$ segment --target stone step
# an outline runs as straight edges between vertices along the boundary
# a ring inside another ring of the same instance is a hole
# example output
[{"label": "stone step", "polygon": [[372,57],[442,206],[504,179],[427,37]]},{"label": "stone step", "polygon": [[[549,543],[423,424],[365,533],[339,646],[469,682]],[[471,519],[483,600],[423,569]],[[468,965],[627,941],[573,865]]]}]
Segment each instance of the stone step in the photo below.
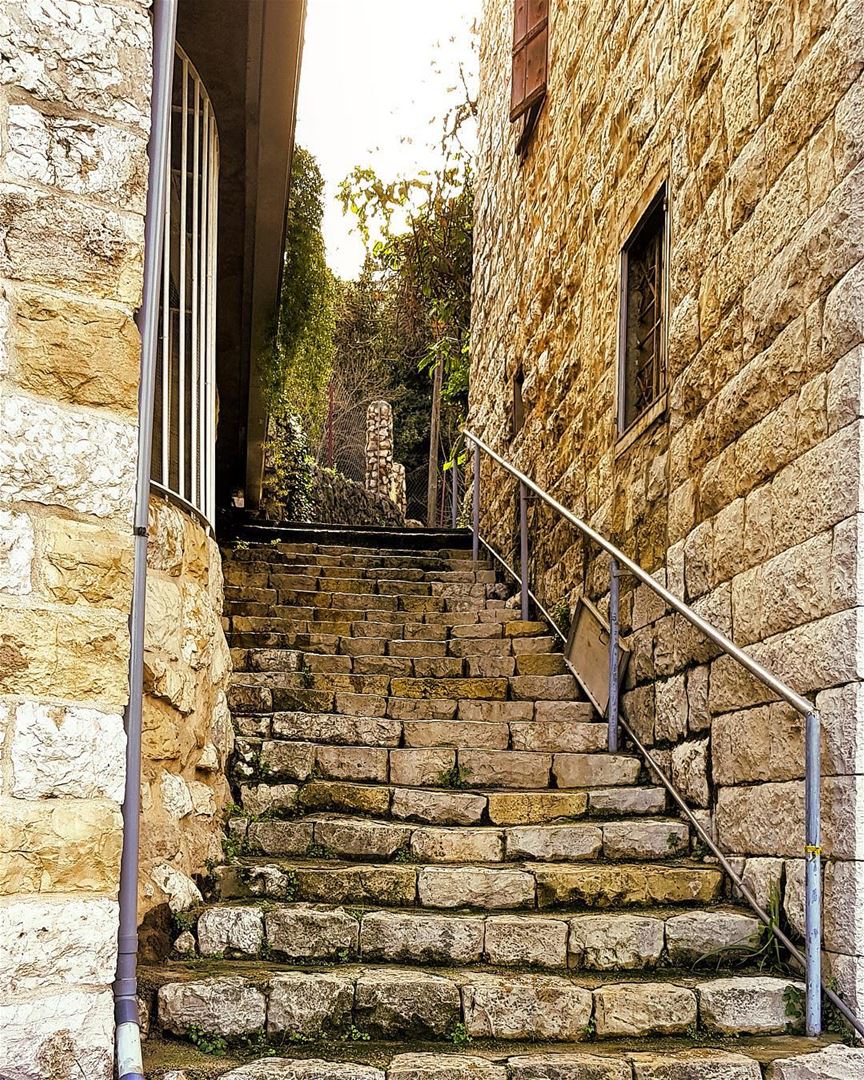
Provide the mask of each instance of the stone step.
[{"label": "stone step", "polygon": [[493,791],[480,789],[450,790],[311,779],[302,783],[253,782],[240,785],[241,806],[250,817],[293,818],[304,812],[328,811],[436,825],[467,825],[488,824],[504,826],[545,824],[590,817],[662,815],[666,808],[665,790],[660,787],[622,787],[564,791]]},{"label": "stone step", "polygon": [[690,853],[690,829],[684,822],[665,819],[578,822],[500,827],[484,824],[473,826],[427,826],[319,812],[291,821],[234,819],[232,833],[246,852],[271,856],[317,856],[330,859],[409,862],[439,864],[502,863],[529,860],[539,862],[593,862],[601,858],[624,860],[665,860]]},{"label": "stone step", "polygon": [[565,969],[601,972],[645,970],[661,967],[690,972],[695,966],[713,972],[733,961],[738,964],[762,949],[763,925],[746,909],[729,907],[685,911],[647,908],[636,914],[587,914],[583,913],[472,915],[384,909],[360,910],[321,904],[281,903],[265,906],[226,904],[210,905],[195,913],[186,927],[193,940],[183,935],[181,957],[199,956],[250,959],[266,956],[280,962],[305,963],[361,961],[392,964],[431,964],[448,967],[483,965],[508,968]]},{"label": "stone step", "polygon": [[[302,699],[303,708],[273,709],[273,693],[268,687],[236,681],[228,695],[234,710],[235,727],[239,735],[281,736],[308,718],[309,731],[318,729],[320,722],[315,718],[324,715],[349,718],[343,721],[348,726],[355,717],[360,722],[382,716],[407,723],[428,722],[509,725],[513,749],[541,749],[551,751],[561,748],[576,752],[588,750],[586,743],[605,745],[597,729],[606,725],[593,722],[593,708],[586,702],[522,702],[476,699],[409,699],[362,694],[334,693],[334,707],[321,709],[309,706],[322,695],[318,690],[304,695],[293,689],[288,696]],[[255,711],[266,707],[266,712]]]},{"label": "stone step", "polygon": [[[535,705],[530,702],[526,708],[500,711],[501,719],[478,720],[456,719],[399,719],[326,712],[315,713],[292,710],[254,716],[251,729],[246,727],[248,720],[239,718],[238,733],[242,736],[254,734],[287,741],[377,747],[481,749],[581,753],[605,752],[608,735],[607,724],[591,721],[592,707],[586,703],[568,710],[571,720],[533,720]],[[525,719],[507,719],[511,715],[529,718]]]},{"label": "stone step", "polygon": [[[229,644],[237,648],[282,648],[298,646],[310,636],[315,642],[332,638],[371,638],[391,641],[449,641],[448,654],[470,656],[483,654],[516,655],[533,650],[533,638],[542,639],[543,645],[536,649],[541,652],[549,638],[542,624],[510,619],[511,612],[499,609],[431,613],[383,612],[366,611],[352,612],[317,609],[274,608],[259,616],[239,615],[226,616],[224,622]],[[479,642],[493,642],[497,644],[483,645]]]},{"label": "stone step", "polygon": [[[496,654],[461,649],[464,639],[455,640],[456,649],[448,655],[448,642],[407,642],[404,652],[431,653],[427,645],[440,646],[440,655],[401,655],[388,653],[383,639],[353,638],[334,638],[329,649],[323,647],[324,642],[317,642],[314,648],[272,649],[232,648],[232,664],[235,675],[267,671],[292,671],[306,670],[313,673],[386,674],[397,678],[510,677],[528,670],[553,675],[566,674],[564,658],[560,653],[548,652],[510,655],[511,639],[488,639],[498,649]],[[339,640],[346,642],[347,652],[339,651]],[[487,643],[482,639],[475,643]]]},{"label": "stone step", "polygon": [[150,1025],[172,1036],[187,1037],[201,1032],[233,1038],[259,1035],[275,1039],[286,1034],[299,1041],[333,1037],[356,1029],[374,1039],[446,1040],[458,1029],[471,1039],[508,1041],[539,1040],[565,1043],[682,1035],[724,1036],[737,1034],[780,1035],[796,1028],[787,1011],[788,996],[803,993],[803,984],[786,978],[742,975],[719,979],[674,978],[662,981],[606,981],[602,975],[590,980],[547,974],[497,974],[464,970],[459,972],[344,965],[335,970],[260,970],[244,976],[220,973],[196,978],[194,970],[175,974],[170,969],[149,976],[157,989]]},{"label": "stone step", "polygon": [[275,594],[294,590],[309,591],[393,595],[410,594],[456,598],[460,596],[487,597],[486,589],[496,585],[495,571],[483,570],[451,571],[428,571],[406,568],[306,567],[254,564],[256,569],[244,573],[234,568],[226,585],[225,595],[227,599],[262,600],[259,594],[262,587]]},{"label": "stone step", "polygon": [[306,1051],[314,1057],[270,1057],[250,1061],[244,1053],[242,1059],[229,1053],[217,1062],[193,1048],[172,1041],[145,1043],[145,1060],[147,1080],[181,1080],[177,1068],[188,1068],[190,1076],[222,1077],[226,1080],[763,1080],[814,1080],[818,1077],[851,1080],[864,1075],[864,1050],[794,1036],[738,1037],[732,1049],[712,1044],[723,1040],[707,1036],[686,1038],[666,1037],[662,1047],[648,1048],[633,1039],[633,1045],[566,1046],[540,1042],[510,1053],[477,1047],[407,1051],[403,1042],[389,1044],[377,1042],[367,1051],[362,1040],[340,1048],[338,1061],[323,1059],[334,1051],[324,1045]]},{"label": "stone step", "polygon": [[237,673],[232,677],[228,703],[235,708],[231,698],[241,688],[268,688],[281,691],[309,689],[324,692],[388,696],[416,700],[452,700],[473,699],[491,701],[585,701],[581,690],[572,675],[513,677],[432,676],[421,678],[408,678],[383,674],[357,674],[328,671],[298,670],[303,658],[297,657],[295,669],[254,671]]},{"label": "stone step", "polygon": [[344,863],[296,859],[244,857],[237,862],[214,869],[218,895],[225,900],[252,897],[318,903],[431,908],[441,910],[523,910],[579,907],[600,910],[657,905],[709,904],[722,899],[723,876],[714,866],[680,860],[671,866],[656,863],[578,864],[524,862],[519,864],[480,866],[445,866],[433,864]]},{"label": "stone step", "polygon": [[[348,745],[243,737],[236,740],[233,775],[238,782],[247,783],[253,780],[282,781],[306,781],[313,777],[325,779],[375,783],[409,787],[545,790],[551,786],[549,778],[554,777],[558,789],[627,786],[638,784],[642,768],[640,760],[633,755],[601,753],[557,753],[515,750],[458,749],[451,747],[396,748],[388,745]],[[378,728],[381,741],[392,736],[392,730],[383,725]]]}]

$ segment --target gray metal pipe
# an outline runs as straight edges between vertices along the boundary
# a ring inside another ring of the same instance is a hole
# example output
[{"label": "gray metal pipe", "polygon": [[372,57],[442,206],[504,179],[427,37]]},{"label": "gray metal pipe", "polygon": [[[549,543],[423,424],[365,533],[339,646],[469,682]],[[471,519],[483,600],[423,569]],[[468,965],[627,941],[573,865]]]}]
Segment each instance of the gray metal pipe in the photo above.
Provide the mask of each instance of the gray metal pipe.
[{"label": "gray metal pipe", "polygon": [[500,456],[478,437],[466,430],[464,435],[475,445],[475,458],[481,449],[503,468],[591,540],[612,557],[631,574],[654,591],[666,604],[698,629],[724,652],[732,657],[774,693],[806,717],[812,712],[812,703],[798,694],[735,644],[730,638],[704,619],[685,603],[658,583],[651,575],[583,521],[568,510],[523,473]]},{"label": "gray metal pipe", "polygon": [[528,535],[527,502],[527,489],[524,483],[520,483],[519,494],[520,534],[521,600],[521,616],[523,620],[528,620],[530,613],[529,580],[529,558]]},{"label": "gray metal pipe", "polygon": [[475,563],[479,560],[479,528],[480,506],[480,469],[481,463],[480,448],[476,443],[473,458],[473,481],[472,504],[472,525],[473,533],[472,556]]},{"label": "gray metal pipe", "polygon": [[619,575],[617,562],[613,557],[610,562],[609,621],[609,676],[608,699],[608,750],[613,753],[618,750],[619,677]]},{"label": "gray metal pipe", "polygon": [[132,602],[130,616],[129,700],[125,718],[127,746],[119,900],[118,959],[114,986],[117,1062],[119,1080],[143,1080],[137,995],[138,881],[142,710],[148,525],[156,355],[170,125],[170,113],[178,0],[153,0],[153,75],[142,303],[138,318],[141,341],[141,368],[138,401],[139,414],[136,495],[134,514],[134,562]]},{"label": "gray metal pipe", "polygon": [[458,465],[455,453],[454,453],[452,462],[451,495],[451,524],[453,529],[456,529],[458,524],[458,510],[459,482]]},{"label": "gray metal pipe", "polygon": [[[809,702],[736,645],[733,641],[659,583],[646,571],[493,450],[477,436],[466,430],[464,435],[475,447],[475,469],[479,470],[479,454],[481,449],[520,483],[520,495],[529,489],[612,557],[613,572],[610,587],[610,651],[614,642],[615,656],[610,655],[609,714],[609,749],[617,747],[618,705],[617,668],[617,588],[621,565],[654,592],[673,610],[682,616],[774,693],[805,717],[805,814],[806,818],[805,859],[806,872],[805,921],[806,957],[802,955],[768,918],[746,889],[741,890],[746,899],[804,968],[806,981],[806,1030],[811,1037],[821,1034],[821,998],[822,994],[821,951],[822,920],[821,905],[821,762],[820,747],[821,719]],[[629,728],[623,725],[667,789],[739,887],[740,879],[732,871],[729,863],[698,823],[682,798]],[[864,1031],[861,1022],[829,989],[828,996],[860,1034]],[[479,546],[479,511],[475,516],[475,547]],[[522,581],[523,593],[527,586],[527,575],[523,567]]]},{"label": "gray metal pipe", "polygon": [[822,1025],[821,998],[822,971],[821,966],[822,908],[821,881],[821,747],[820,743],[821,725],[818,715],[811,712],[805,720],[805,821],[806,825],[805,852],[805,943],[807,979],[806,1018],[807,1035],[814,1036],[821,1034]]}]

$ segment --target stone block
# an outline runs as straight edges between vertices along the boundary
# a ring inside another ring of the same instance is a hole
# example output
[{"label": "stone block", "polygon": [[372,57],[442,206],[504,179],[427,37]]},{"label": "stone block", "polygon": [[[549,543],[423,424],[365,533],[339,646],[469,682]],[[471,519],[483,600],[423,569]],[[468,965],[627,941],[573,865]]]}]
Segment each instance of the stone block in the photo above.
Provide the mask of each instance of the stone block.
[{"label": "stone block", "polygon": [[537,791],[535,792],[493,792],[488,797],[489,820],[494,824],[524,826],[583,817],[587,811],[588,797],[585,792],[570,791]]},{"label": "stone block", "polygon": [[855,475],[861,438],[860,421],[849,425],[816,446],[780,472],[774,479],[772,486],[774,511],[773,518],[775,541],[784,550],[828,530],[855,512]]},{"label": "stone block", "polygon": [[450,792],[420,791],[409,788],[396,788],[393,793],[391,811],[392,817],[403,820],[412,820],[441,825],[468,825],[479,824],[486,808],[487,799],[483,796],[455,791]]},{"label": "stone block", "polygon": [[788,980],[768,977],[734,977],[701,984],[698,989],[701,1023],[705,1030],[717,1034],[779,1034],[796,1028],[797,1024],[787,1007],[790,992],[803,994],[803,985]]},{"label": "stone block", "polygon": [[[380,1069],[353,1063],[342,1063],[317,1059],[274,1059],[269,1057],[242,1066],[223,1075],[225,1080],[385,1080],[385,1073]],[[169,1080],[167,1075],[162,1080]]]},{"label": "stone block", "polygon": [[418,828],[413,831],[410,841],[410,851],[418,861],[426,863],[450,863],[501,862],[504,857],[504,839],[502,831],[483,827],[475,828]]},{"label": "stone block", "polygon": [[0,1045],[0,1068],[7,1076],[72,1078],[83,1071],[88,1080],[111,1080],[113,1074],[113,1048],[114,1022],[113,995],[110,989],[92,991],[67,989],[54,993],[46,993],[35,999],[22,997],[14,1002],[0,1005],[0,1029],[4,1033]]},{"label": "stone block", "polygon": [[220,907],[207,908],[199,917],[197,927],[198,948],[202,956],[218,954],[239,954],[245,956],[257,956],[261,950],[264,937],[263,915],[260,909],[255,907]]},{"label": "stone block", "polygon": [[421,869],[418,879],[418,894],[421,904],[429,907],[446,909],[463,907],[489,910],[528,907],[534,907],[535,883],[533,875],[523,871],[503,868],[459,867],[450,868],[429,867]]},{"label": "stone block", "polygon": [[340,856],[371,859],[390,859],[399,851],[407,848],[412,837],[412,829],[408,826],[383,822],[333,818],[329,820],[316,820],[314,826],[316,843]]},{"label": "stone block", "polygon": [[25,701],[16,707],[10,751],[12,767],[12,795],[22,799],[61,798],[106,798],[122,804],[125,784],[125,752],[126,742],[122,716],[85,708],[54,706]]},{"label": "stone block", "polygon": [[34,529],[27,514],[0,510],[0,592],[21,596],[30,594],[32,590],[32,569],[34,554]]},{"label": "stone block", "polygon": [[689,825],[681,822],[667,821],[636,820],[607,823],[602,826],[604,855],[609,859],[662,859],[687,852],[689,841]]},{"label": "stone block", "polygon": [[739,788],[723,787],[718,790],[716,817],[718,840],[721,850],[731,853],[773,856],[794,856],[800,852],[804,834],[803,782],[769,783]]},{"label": "stone block", "polygon": [[146,143],[141,133],[93,121],[46,114],[27,104],[12,104],[8,113],[7,170],[14,178],[106,201],[123,209],[143,214],[147,177]]},{"label": "stone block", "polygon": [[132,568],[133,553],[131,542],[114,531],[86,523],[52,517],[46,520],[42,535],[42,562],[40,568],[42,587],[50,599],[69,604],[81,603],[104,604],[127,611],[131,602]]},{"label": "stone block", "polygon": [[645,866],[620,864],[569,868],[537,866],[534,871],[537,882],[538,907],[544,908],[569,904],[604,908],[635,905],[689,903],[703,903],[718,899],[721,894],[723,879],[719,872],[711,868],[701,869],[682,867]]},{"label": "stone block", "polygon": [[390,779],[392,783],[412,787],[441,785],[442,775],[449,773],[456,765],[456,752],[451,749],[408,749],[392,751],[390,755]]},{"label": "stone block", "polygon": [[170,911],[175,914],[189,910],[201,904],[203,900],[200,892],[191,877],[167,863],[156,864],[149,874],[153,882],[166,897]]},{"label": "stone block", "polygon": [[550,1053],[527,1056],[511,1057],[508,1062],[511,1080],[632,1080],[632,1069],[629,1061],[624,1061],[610,1057],[587,1054]]},{"label": "stone block", "polygon": [[100,407],[132,415],[136,412],[140,357],[140,342],[136,326],[127,312],[105,305],[98,305],[20,289],[16,292],[12,330],[16,359],[15,382],[25,390],[71,404]]},{"label": "stone block", "polygon": [[783,781],[803,777],[804,748],[803,743],[803,718],[788,706],[779,703],[715,717],[712,730],[713,750],[713,775],[717,784],[736,784],[760,781]]},{"label": "stone block", "polygon": [[602,971],[630,969],[638,970],[653,966],[659,961],[664,946],[664,925],[661,919],[639,916],[610,914],[578,916],[570,921],[569,949],[572,962],[576,967]]},{"label": "stone block", "polygon": [[273,952],[290,960],[305,961],[335,960],[342,955],[356,955],[358,948],[359,924],[357,918],[341,909],[320,909],[307,905],[295,905],[291,907],[277,907],[265,914],[265,921],[268,945]]},{"label": "stone block", "polygon": [[160,790],[162,805],[165,811],[172,817],[179,820],[191,814],[194,808],[188,785],[181,775],[163,770],[160,779]]},{"label": "stone block", "polygon": [[762,1074],[758,1061],[738,1053],[714,1049],[696,1049],[677,1053],[649,1054],[633,1054],[634,1080],[760,1080]]},{"label": "stone block", "polygon": [[169,983],[159,988],[158,995],[158,1018],[161,1028],[178,1035],[185,1035],[192,1027],[207,1033],[231,1037],[243,1035],[263,1030],[266,1016],[266,1002],[264,994],[237,975],[186,982]]},{"label": "stone block", "polygon": [[688,700],[685,674],[681,673],[670,679],[656,682],[655,715],[654,737],[657,742],[676,742],[686,734],[688,722]]},{"label": "stone block", "polygon": [[51,986],[64,987],[79,985],[108,986],[114,978],[116,963],[118,908],[116,901],[100,898],[76,899],[53,899],[25,898],[0,905],[0,995],[23,996],[32,991],[42,994]]},{"label": "stone block", "polygon": [[766,1076],[768,1080],[848,1080],[853,1077],[864,1074],[864,1050],[836,1044],[813,1053],[804,1054],[789,1058],[778,1059],[768,1065]]},{"label": "stone block", "polygon": [[378,971],[361,977],[357,980],[355,1010],[357,1025],[377,1037],[386,1039],[410,1036],[421,1038],[442,1038],[461,1020],[461,1006],[459,988],[454,982],[438,976],[420,972],[402,971]]},{"label": "stone block", "polygon": [[507,1080],[507,1067],[494,1064],[486,1059],[458,1054],[439,1055],[431,1054],[411,1054],[399,1055],[392,1060],[388,1072],[388,1080]]},{"label": "stone block", "polygon": [[401,913],[379,911],[368,913],[363,917],[360,940],[360,948],[364,959],[388,963],[439,964],[443,965],[479,963],[482,959],[484,938],[484,919],[474,916],[438,916],[427,913]]},{"label": "stone block", "polygon": [[101,416],[90,415],[47,402],[6,393],[0,405],[0,498],[7,502],[16,500],[62,506],[82,513],[128,521],[134,502],[136,447],[136,426],[131,422],[120,422]]},{"label": "stone block", "polygon": [[473,1038],[508,1039],[546,1039],[560,1041],[575,1041],[585,1037],[592,1012],[592,996],[589,990],[575,985],[566,979],[553,976],[516,975],[512,977],[472,975],[463,984],[464,1021],[468,1032]]},{"label": "stone block", "polygon": [[349,975],[294,972],[275,974],[270,981],[267,1011],[267,1030],[269,1034],[285,1032],[307,1039],[316,1039],[333,1032],[344,1030],[350,1024],[355,994],[354,978]]},{"label": "stone block", "polygon": [[537,967],[542,968],[566,968],[568,928],[567,921],[515,915],[489,917],[486,922],[485,947],[485,960],[492,965]]},{"label": "stone block", "polygon": [[703,960],[746,954],[759,949],[762,939],[762,924],[754,917],[740,913],[715,911],[694,911],[671,917],[666,921],[666,941],[670,960],[674,963],[691,963]]},{"label": "stone block", "polygon": [[684,741],[672,749],[672,782],[691,806],[706,808],[710,805],[710,787],[708,777],[709,739]]},{"label": "stone block", "polygon": [[506,832],[507,856],[510,860],[564,861],[568,862],[598,858],[603,846],[603,837],[599,827],[592,824],[542,824],[509,828]]},{"label": "stone block", "polygon": [[697,1018],[697,998],[692,990],[667,983],[623,983],[603,986],[594,993],[596,1029],[598,1037],[634,1037],[683,1033],[695,1026]]},{"label": "stone block", "polygon": [[25,186],[5,183],[0,185],[0,223],[4,229],[5,243],[0,260],[0,270],[4,277],[28,282],[51,289],[85,292],[95,298],[112,300],[134,308],[140,301],[143,266],[143,221],[140,217],[42,192]]},{"label": "stone block", "polygon": [[0,895],[59,892],[94,892],[115,893],[118,886],[122,823],[119,807],[106,801],[76,799],[35,802],[7,800],[3,810],[4,828],[0,837]]},{"label": "stone block", "polygon": [[572,788],[601,787],[636,784],[641,769],[640,761],[636,758],[623,755],[604,754],[555,754],[553,764],[553,773],[560,788]]},{"label": "stone block", "polygon": [[551,755],[532,752],[465,750],[459,752],[459,765],[467,781],[473,786],[544,788],[548,786]]},{"label": "stone block", "polygon": [[150,26],[144,9],[105,2],[94,8],[74,0],[63,0],[47,10],[35,0],[24,0],[12,10],[0,37],[4,59],[0,72],[0,83],[20,87],[43,100],[95,114],[149,131]]}]

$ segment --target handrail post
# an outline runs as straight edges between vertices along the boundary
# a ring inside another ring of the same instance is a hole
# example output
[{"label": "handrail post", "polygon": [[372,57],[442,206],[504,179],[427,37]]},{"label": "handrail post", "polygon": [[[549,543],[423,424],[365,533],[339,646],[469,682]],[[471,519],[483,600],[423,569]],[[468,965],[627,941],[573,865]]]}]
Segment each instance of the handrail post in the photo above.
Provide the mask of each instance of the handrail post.
[{"label": "handrail post", "polygon": [[451,522],[453,530],[457,528],[458,516],[458,490],[459,486],[458,471],[458,466],[455,454],[452,461],[452,475],[451,498],[452,503],[451,510]]},{"label": "handrail post", "polygon": [[822,1026],[821,996],[822,992],[821,953],[821,792],[821,724],[819,714],[811,711],[805,719],[805,815],[806,823],[805,858],[806,1019],[806,1032],[809,1037],[821,1036]]},{"label": "handrail post", "polygon": [[480,457],[481,453],[479,445],[475,443],[474,450],[473,470],[472,518],[473,538],[473,560],[476,564],[479,560],[479,546],[480,492]]},{"label": "handrail post", "polygon": [[610,561],[609,615],[609,662],[608,719],[608,750],[613,753],[618,751],[619,674],[619,570],[617,560],[613,558]]},{"label": "handrail post", "polygon": [[528,621],[530,613],[529,582],[529,570],[528,566],[529,560],[527,507],[527,486],[520,481],[519,495],[520,529],[521,602],[521,618]]}]

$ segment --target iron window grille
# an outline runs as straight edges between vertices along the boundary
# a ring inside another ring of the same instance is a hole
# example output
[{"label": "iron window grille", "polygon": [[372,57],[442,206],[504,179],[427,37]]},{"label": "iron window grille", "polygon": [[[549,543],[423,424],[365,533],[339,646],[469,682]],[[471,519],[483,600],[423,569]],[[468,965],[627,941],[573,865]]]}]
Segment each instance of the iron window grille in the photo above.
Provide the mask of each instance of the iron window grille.
[{"label": "iron window grille", "polygon": [[666,359],[665,352],[667,295],[667,203],[665,187],[652,202],[624,246],[621,257],[618,426],[621,433],[628,430],[664,396],[666,388]]},{"label": "iron window grille", "polygon": [[211,100],[198,72],[178,45],[175,57],[166,207],[154,421],[152,487],[177,498],[213,524],[215,508],[215,452],[217,409],[215,369],[216,327],[216,266],[219,168],[219,138]]}]

